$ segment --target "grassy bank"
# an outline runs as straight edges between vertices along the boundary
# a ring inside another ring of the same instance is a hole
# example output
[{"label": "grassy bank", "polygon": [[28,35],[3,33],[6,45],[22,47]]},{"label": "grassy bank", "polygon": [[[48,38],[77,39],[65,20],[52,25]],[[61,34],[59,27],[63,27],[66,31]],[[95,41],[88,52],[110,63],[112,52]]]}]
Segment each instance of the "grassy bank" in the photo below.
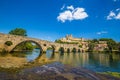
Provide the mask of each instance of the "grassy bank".
[{"label": "grassy bank", "polygon": [[116,72],[112,72],[108,71],[109,72],[103,72],[99,74],[105,74],[109,75],[120,78],[120,73]]}]

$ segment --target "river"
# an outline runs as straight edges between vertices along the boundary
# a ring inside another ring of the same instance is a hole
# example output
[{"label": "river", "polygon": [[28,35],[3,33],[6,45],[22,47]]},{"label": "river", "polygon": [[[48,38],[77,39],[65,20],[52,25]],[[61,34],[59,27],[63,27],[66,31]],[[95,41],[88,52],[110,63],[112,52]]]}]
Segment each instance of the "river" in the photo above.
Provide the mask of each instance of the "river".
[{"label": "river", "polygon": [[31,52],[18,52],[5,54],[1,55],[0,53],[0,80],[120,80],[119,78],[116,78],[111,76],[98,73],[94,73],[97,72],[108,72],[106,71],[115,72],[119,72],[120,74],[120,54],[110,53],[71,53],[51,53],[54,51],[50,50],[47,50],[46,53],[40,53],[40,49],[35,49]]},{"label": "river", "polygon": [[[80,66],[96,72],[104,72],[108,71],[115,72],[120,72],[120,54],[114,53],[86,53],[88,52],[84,53],[52,53],[52,51],[51,50],[47,50],[46,54],[43,55],[45,55],[44,57],[51,60],[51,59],[55,61],[60,62],[63,64],[65,64],[77,67]],[[41,54],[39,53],[40,51],[41,50],[37,49],[31,52],[26,52],[26,58],[28,62],[31,61],[32,61],[37,58],[39,58],[37,57]]]}]

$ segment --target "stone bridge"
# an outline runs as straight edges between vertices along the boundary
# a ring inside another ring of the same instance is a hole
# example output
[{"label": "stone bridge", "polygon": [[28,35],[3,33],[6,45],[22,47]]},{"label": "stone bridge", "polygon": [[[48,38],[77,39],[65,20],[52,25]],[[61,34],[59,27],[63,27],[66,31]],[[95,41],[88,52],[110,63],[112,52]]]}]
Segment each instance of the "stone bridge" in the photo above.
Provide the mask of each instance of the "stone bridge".
[{"label": "stone bridge", "polygon": [[[73,49],[74,48],[75,48],[77,52],[78,50],[81,51],[85,51],[76,44],[64,44],[52,42],[44,40],[32,38],[22,36],[12,35],[0,33],[0,50],[3,50],[4,49],[9,52],[14,51],[14,49],[16,46],[20,46],[18,45],[24,42],[32,42],[37,44],[40,48],[42,52],[46,52],[46,50],[50,47],[52,47],[54,51],[54,52],[58,52],[61,47],[64,49],[64,52],[67,52],[69,48],[70,53]],[[5,45],[6,40],[7,41],[11,41],[13,44],[10,46]]]}]

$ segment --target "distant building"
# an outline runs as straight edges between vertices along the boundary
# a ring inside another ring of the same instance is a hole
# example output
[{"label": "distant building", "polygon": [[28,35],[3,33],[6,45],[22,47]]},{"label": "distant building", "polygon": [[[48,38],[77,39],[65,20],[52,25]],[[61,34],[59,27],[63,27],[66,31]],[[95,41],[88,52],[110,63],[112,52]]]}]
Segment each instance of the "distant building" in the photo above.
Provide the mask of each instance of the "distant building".
[{"label": "distant building", "polygon": [[[66,36],[60,39],[59,40],[63,42],[76,43],[77,43],[78,46],[83,49],[87,51],[89,49],[88,44],[90,43],[87,39],[83,38],[76,38],[71,35],[66,35]],[[100,41],[96,43],[95,44],[94,51],[102,51],[106,48],[108,48],[107,43],[107,41]]]},{"label": "distant building", "polygon": [[102,51],[106,48],[108,48],[107,41],[99,41],[98,45],[97,43],[96,46],[94,48],[95,51]]},{"label": "distant building", "polygon": [[60,39],[61,41],[66,42],[78,42],[78,43],[86,40],[83,38],[75,38],[71,35],[66,35],[65,37]]},{"label": "distant building", "polygon": [[67,42],[74,43],[78,43],[78,45],[82,46],[80,47],[86,50],[88,49],[88,43],[86,39],[82,38],[76,38],[71,35],[66,35],[65,37],[60,39],[62,42]]}]

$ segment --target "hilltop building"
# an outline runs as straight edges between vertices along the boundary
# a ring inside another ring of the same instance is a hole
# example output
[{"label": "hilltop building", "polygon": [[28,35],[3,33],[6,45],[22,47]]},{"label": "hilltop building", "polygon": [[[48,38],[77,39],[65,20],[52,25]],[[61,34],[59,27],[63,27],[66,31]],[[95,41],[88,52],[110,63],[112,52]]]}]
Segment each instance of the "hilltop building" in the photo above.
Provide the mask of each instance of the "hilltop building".
[{"label": "hilltop building", "polygon": [[108,48],[107,41],[99,41],[98,44],[95,45],[94,50],[97,51],[102,51],[106,48]]},{"label": "hilltop building", "polygon": [[80,47],[86,50],[88,49],[88,43],[86,39],[82,38],[76,38],[71,35],[66,35],[65,37],[60,39],[60,41],[65,42],[74,43],[78,43],[76,44],[80,45]]},{"label": "hilltop building", "polygon": [[[66,35],[66,36],[60,39],[58,39],[62,42],[73,43],[77,43],[78,46],[81,46],[79,47],[87,51],[89,47],[88,48],[89,42],[87,39],[83,38],[76,38],[71,35]],[[107,43],[106,41],[98,41],[96,44],[95,42],[94,51],[102,51],[106,48],[108,48]]]},{"label": "hilltop building", "polygon": [[86,40],[83,38],[75,38],[71,35],[66,35],[65,37],[60,39],[61,41],[66,42],[78,42],[78,43]]}]

